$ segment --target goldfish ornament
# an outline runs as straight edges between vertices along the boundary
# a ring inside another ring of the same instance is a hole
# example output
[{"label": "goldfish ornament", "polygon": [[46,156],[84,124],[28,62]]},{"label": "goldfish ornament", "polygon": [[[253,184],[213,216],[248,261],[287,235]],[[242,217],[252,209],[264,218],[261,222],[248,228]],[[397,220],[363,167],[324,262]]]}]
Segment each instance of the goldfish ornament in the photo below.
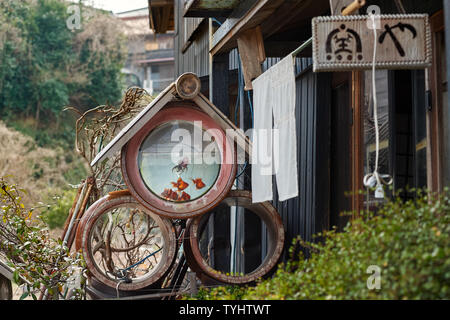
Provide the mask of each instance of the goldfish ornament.
[{"label": "goldfish ornament", "polygon": [[196,178],[198,179],[191,179],[195,185],[197,190],[203,189],[206,185],[205,184],[202,180],[201,178]]},{"label": "goldfish ornament", "polygon": [[170,183],[174,186],[173,187],[178,189],[178,191],[182,191],[186,189],[186,188],[190,185],[181,179],[183,178],[179,178],[176,183],[172,182]]}]

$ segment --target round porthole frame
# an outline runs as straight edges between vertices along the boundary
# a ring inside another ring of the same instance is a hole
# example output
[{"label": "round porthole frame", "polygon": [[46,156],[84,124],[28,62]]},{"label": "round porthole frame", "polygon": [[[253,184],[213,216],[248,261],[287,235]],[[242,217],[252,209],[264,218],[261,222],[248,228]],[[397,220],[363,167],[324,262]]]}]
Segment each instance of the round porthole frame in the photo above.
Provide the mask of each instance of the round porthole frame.
[{"label": "round porthole frame", "polygon": [[211,267],[202,255],[199,244],[202,228],[206,225],[208,217],[212,212],[195,218],[189,221],[187,227],[183,243],[184,252],[189,266],[197,275],[203,281],[207,281],[206,284],[211,281],[229,285],[239,285],[253,283],[259,279],[263,278],[272,272],[280,260],[284,249],[285,233],[283,222],[277,210],[270,202],[252,203],[252,192],[245,190],[231,190],[222,203],[230,207],[237,205],[249,210],[260,218],[265,223],[268,234],[268,244],[267,255],[256,269],[244,275],[232,275],[221,272]]},{"label": "round porthole frame", "polygon": [[[135,135],[130,140],[122,149],[121,162],[122,173],[125,182],[128,187],[131,194],[144,206],[156,214],[173,219],[190,219],[209,211],[219,204],[226,196],[231,189],[235,179],[237,169],[235,148],[234,141],[230,141],[219,124],[205,113],[188,104],[179,103],[166,107],[158,113]],[[189,202],[182,202],[178,203],[165,200],[151,191],[143,180],[139,168],[138,161],[139,151],[141,146],[154,129],[166,123],[177,120],[190,122],[201,121],[203,130],[213,129],[209,133],[213,136],[221,155],[221,164],[219,173],[213,186],[203,195],[199,198]]]},{"label": "round porthole frame", "polygon": [[[127,291],[134,291],[149,287],[161,281],[167,275],[175,260],[177,249],[177,241],[173,226],[170,220],[159,216],[150,211],[129,195],[114,197],[108,195],[93,203],[83,216],[82,220],[77,230],[76,243],[76,250],[82,252],[89,272],[89,277],[94,277],[96,280],[110,288],[118,289],[118,285],[120,282],[120,290]],[[135,208],[140,210],[154,220],[161,231],[161,235],[164,239],[164,249],[162,255],[161,261],[157,266],[152,275],[139,281],[123,282],[119,279],[115,280],[107,276],[101,271],[96,263],[92,253],[89,241],[98,219],[108,212],[118,208]]]}]

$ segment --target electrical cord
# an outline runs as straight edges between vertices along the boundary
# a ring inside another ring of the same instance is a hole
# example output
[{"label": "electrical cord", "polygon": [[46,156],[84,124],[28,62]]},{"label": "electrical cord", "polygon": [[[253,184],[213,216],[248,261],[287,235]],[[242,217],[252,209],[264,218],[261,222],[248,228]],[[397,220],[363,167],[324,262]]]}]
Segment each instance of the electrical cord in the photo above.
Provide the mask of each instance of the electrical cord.
[{"label": "electrical cord", "polygon": [[374,33],[374,46],[372,66],[372,88],[374,115],[376,148],[375,153],[375,163],[374,170],[371,174],[367,174],[364,178],[363,182],[366,187],[371,188],[376,186],[375,197],[378,198],[384,198],[383,185],[390,185],[393,183],[393,179],[390,175],[386,174],[381,175],[378,173],[379,157],[379,136],[378,113],[377,111],[378,107],[377,101],[376,78],[375,69],[376,65],[377,43],[377,31],[375,19],[375,15],[370,13],[370,17],[372,20],[372,26]]}]

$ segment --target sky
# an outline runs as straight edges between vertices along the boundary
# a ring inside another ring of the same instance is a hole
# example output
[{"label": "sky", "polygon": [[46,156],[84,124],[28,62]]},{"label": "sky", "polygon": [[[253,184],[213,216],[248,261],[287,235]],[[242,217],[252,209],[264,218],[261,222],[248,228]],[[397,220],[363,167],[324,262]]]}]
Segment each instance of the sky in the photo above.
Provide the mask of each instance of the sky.
[{"label": "sky", "polygon": [[[137,9],[143,8],[148,6],[148,0],[84,0],[85,3],[93,6],[97,8],[107,10],[116,13]],[[78,2],[78,0],[69,0],[73,2]]]}]

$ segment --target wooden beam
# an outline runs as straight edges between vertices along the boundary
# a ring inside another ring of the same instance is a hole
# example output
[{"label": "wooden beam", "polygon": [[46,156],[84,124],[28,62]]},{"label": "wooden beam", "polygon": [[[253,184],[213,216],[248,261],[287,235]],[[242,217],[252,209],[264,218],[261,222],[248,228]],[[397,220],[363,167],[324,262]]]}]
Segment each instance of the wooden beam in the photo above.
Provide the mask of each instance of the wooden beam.
[{"label": "wooden beam", "polygon": [[350,5],[353,1],[354,0],[330,0],[330,3],[331,15],[341,15],[343,10],[344,9]]},{"label": "wooden beam", "polygon": [[173,1],[165,0],[148,0],[149,9],[149,13],[150,27],[155,33],[165,33],[169,30],[174,30],[174,5]]},{"label": "wooden beam", "polygon": [[235,7],[239,5],[240,0],[223,0],[219,1],[215,0],[190,0],[186,2],[185,9],[183,15],[185,17],[227,17],[232,11]]},{"label": "wooden beam", "polygon": [[238,48],[242,64],[243,76],[244,74],[245,90],[252,90],[252,81],[262,74],[262,69],[261,65],[265,60],[266,58],[263,38],[260,25],[256,27],[240,33],[237,39]]},{"label": "wooden beam", "polygon": [[218,54],[220,52],[225,52],[237,47],[237,38],[241,32],[255,27],[259,25],[269,17],[285,0],[247,0],[242,2],[240,6],[236,8],[230,16],[221,26],[216,32],[213,37],[213,40],[210,51],[212,55]]},{"label": "wooden beam", "polygon": [[172,6],[172,8],[174,4],[172,0],[149,0],[149,5],[153,7],[170,6]]},{"label": "wooden beam", "polygon": [[362,90],[363,86],[363,79],[362,72],[358,71],[353,71],[351,81],[352,89],[352,95],[351,97],[353,114],[352,135],[352,153],[351,157],[352,161],[352,206],[353,218],[359,217],[360,212],[363,208],[363,202],[364,200],[363,195],[359,194],[359,191],[364,189],[363,181],[364,171],[364,158],[363,154],[364,144],[363,110],[363,94]]},{"label": "wooden beam", "polygon": [[354,13],[359,11],[359,9],[365,5],[365,0],[355,0],[347,6],[342,12],[342,15],[346,16],[349,15],[354,14]]},{"label": "wooden beam", "polygon": [[[265,21],[262,30],[266,38],[278,33],[287,25],[297,19],[299,12],[303,12],[308,6],[314,5],[313,2],[318,0],[301,0],[299,1],[286,1],[280,6],[276,10],[270,18]],[[310,23],[307,24],[310,25]]]},{"label": "wooden beam", "polygon": [[160,31],[160,33],[166,33],[168,29],[171,11],[174,8],[172,7],[165,6],[160,9],[161,11],[161,24],[159,29]]}]

